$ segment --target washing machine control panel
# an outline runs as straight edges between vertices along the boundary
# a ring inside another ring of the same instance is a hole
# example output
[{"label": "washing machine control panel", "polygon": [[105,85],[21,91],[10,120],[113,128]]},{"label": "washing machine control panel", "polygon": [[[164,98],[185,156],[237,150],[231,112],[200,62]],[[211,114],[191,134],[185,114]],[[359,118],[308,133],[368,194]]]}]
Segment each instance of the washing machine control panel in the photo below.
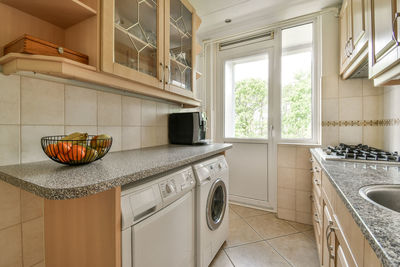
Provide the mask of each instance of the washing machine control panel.
[{"label": "washing machine control panel", "polygon": [[160,184],[160,190],[164,199],[169,199],[182,194],[185,193],[193,188],[195,184],[195,181],[193,172],[191,168],[188,168],[170,177],[166,180],[161,183]]}]

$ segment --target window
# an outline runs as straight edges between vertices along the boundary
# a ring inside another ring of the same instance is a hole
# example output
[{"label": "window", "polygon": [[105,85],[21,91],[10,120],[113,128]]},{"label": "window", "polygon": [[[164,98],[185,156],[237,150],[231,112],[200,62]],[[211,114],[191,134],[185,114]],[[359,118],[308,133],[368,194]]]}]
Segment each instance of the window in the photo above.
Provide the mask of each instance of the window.
[{"label": "window", "polygon": [[309,140],[313,138],[313,131],[312,127],[313,123],[313,59],[313,23],[302,25],[285,29],[282,30],[282,49],[281,72],[281,138],[293,140]]},{"label": "window", "polygon": [[267,53],[266,53],[229,60],[225,62],[225,125],[225,138],[268,139],[268,107],[269,67],[269,57]]}]

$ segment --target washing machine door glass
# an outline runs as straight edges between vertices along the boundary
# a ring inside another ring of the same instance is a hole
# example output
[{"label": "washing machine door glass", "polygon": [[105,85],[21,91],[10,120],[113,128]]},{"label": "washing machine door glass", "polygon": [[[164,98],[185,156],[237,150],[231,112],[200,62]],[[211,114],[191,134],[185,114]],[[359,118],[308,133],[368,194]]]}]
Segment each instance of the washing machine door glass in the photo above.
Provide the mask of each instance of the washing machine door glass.
[{"label": "washing machine door glass", "polygon": [[221,179],[217,179],[211,187],[208,198],[207,203],[206,215],[208,227],[212,230],[216,230],[219,227],[223,220],[225,213],[227,202],[227,195],[225,183]]}]

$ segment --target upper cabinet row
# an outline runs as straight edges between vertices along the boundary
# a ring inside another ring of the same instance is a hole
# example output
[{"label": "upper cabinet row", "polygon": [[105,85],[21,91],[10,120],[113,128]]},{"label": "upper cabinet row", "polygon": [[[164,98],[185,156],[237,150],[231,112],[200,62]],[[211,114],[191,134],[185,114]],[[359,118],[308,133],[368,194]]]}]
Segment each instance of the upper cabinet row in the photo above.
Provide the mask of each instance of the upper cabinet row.
[{"label": "upper cabinet row", "polygon": [[186,0],[145,0],[141,1],[123,0],[102,0],[102,56],[103,60],[101,66],[104,71],[123,77],[141,81],[142,83],[178,94],[194,98],[194,82],[196,78],[195,63],[197,46],[196,39],[196,32],[200,24],[200,20],[191,5]]},{"label": "upper cabinet row", "polygon": [[390,85],[400,84],[400,55],[399,36],[400,30],[399,26],[400,6],[400,0],[344,0],[340,14],[340,73],[344,79],[362,77],[373,79],[375,86]]},{"label": "upper cabinet row", "polygon": [[61,1],[47,0],[0,0],[0,13],[3,21],[0,25],[0,55],[3,55],[3,47],[26,33],[38,38],[89,56],[89,65],[65,59],[61,55],[55,56],[31,55],[23,53],[11,53],[0,58],[0,62],[6,75],[21,71],[30,71],[90,82],[167,100],[183,104],[188,107],[200,106],[200,102],[195,97],[195,82],[199,74],[196,70],[196,57],[201,51],[201,47],[196,40],[196,34],[201,22],[194,9],[187,0],[65,0]]}]

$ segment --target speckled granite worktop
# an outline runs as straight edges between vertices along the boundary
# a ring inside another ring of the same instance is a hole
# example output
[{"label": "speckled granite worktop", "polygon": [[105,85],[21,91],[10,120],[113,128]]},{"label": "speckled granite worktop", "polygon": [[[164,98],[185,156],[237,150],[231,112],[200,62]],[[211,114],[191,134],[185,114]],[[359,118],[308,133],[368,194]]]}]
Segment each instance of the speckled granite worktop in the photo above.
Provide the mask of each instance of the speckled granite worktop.
[{"label": "speckled granite worktop", "polygon": [[350,163],[350,162],[323,160],[316,151],[316,149],[311,149],[311,153],[315,156],[330,179],[330,181],[338,193],[371,246],[377,255],[381,260],[384,266],[400,266],[400,213],[377,206],[364,199],[359,193],[360,188],[367,185],[380,184],[400,184],[400,166],[367,163]]},{"label": "speckled granite worktop", "polygon": [[102,159],[87,165],[77,166],[65,166],[54,162],[50,160],[32,163],[4,166],[0,167],[0,179],[42,197],[49,199],[65,199],[78,198],[97,193],[119,186],[144,179],[151,176],[207,158],[231,148],[232,144],[211,144],[200,146],[186,146],[170,145],[148,148],[127,151],[110,153]]}]

